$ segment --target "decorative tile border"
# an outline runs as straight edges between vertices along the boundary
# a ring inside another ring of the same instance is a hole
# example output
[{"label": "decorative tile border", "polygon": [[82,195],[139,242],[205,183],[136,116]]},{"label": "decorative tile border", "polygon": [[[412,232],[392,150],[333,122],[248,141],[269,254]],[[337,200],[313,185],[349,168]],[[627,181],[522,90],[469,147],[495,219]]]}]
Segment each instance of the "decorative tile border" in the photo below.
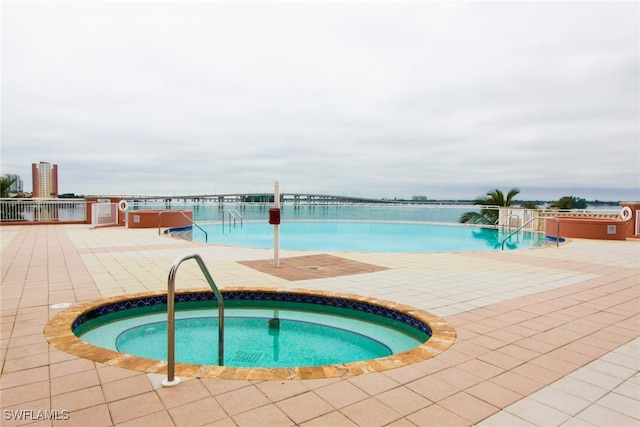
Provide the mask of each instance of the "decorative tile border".
[{"label": "decorative tile border", "polygon": [[[253,300],[299,302],[347,308],[380,315],[406,323],[432,335],[428,341],[405,352],[371,360],[332,365],[284,368],[249,368],[222,366],[176,364],[175,370],[176,376],[191,376],[213,378],[254,380],[282,379],[312,379],[353,376],[369,372],[378,372],[408,365],[434,357],[449,348],[456,339],[456,332],[445,320],[424,311],[398,303],[343,293],[305,290],[291,290],[281,291],[271,288],[238,288],[234,287],[221,290],[225,300]],[[167,295],[161,292],[155,292],[108,298],[72,307],[51,318],[44,331],[44,335],[51,345],[65,352],[101,363],[150,373],[167,374],[167,361],[148,359],[114,351],[88,344],[76,337],[72,330],[87,320],[124,309],[167,303]],[[182,291],[176,294],[176,302],[203,301],[216,299],[211,291],[206,288]]]}]

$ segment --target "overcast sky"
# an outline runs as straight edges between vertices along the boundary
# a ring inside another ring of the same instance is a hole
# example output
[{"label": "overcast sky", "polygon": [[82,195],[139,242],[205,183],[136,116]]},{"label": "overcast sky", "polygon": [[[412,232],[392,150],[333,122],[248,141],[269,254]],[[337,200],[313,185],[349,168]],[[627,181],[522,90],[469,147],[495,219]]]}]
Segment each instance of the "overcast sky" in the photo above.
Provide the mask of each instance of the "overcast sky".
[{"label": "overcast sky", "polygon": [[273,191],[273,181],[279,178],[282,192],[312,192],[369,197],[475,198],[492,189],[521,188],[520,200],[556,200],[565,195],[604,200],[640,200],[640,45],[639,2],[443,2],[363,1],[95,2],[2,2],[2,172],[20,174],[26,191],[31,191],[31,164],[43,161],[58,164],[60,192],[90,195],[170,195]]}]

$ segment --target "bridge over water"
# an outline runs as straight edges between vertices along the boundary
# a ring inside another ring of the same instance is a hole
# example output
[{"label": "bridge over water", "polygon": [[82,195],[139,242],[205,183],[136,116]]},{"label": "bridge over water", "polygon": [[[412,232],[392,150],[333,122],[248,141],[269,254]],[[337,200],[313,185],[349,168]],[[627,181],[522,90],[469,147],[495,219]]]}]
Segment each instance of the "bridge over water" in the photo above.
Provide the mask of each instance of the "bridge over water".
[{"label": "bridge over water", "polygon": [[[128,200],[136,202],[157,203],[162,203],[181,202],[198,204],[199,203],[209,203],[216,202],[221,204],[228,203],[269,203],[274,201],[274,193],[232,193],[230,194],[210,194],[178,196],[147,196],[127,197]],[[393,203],[394,201],[386,199],[365,198],[361,197],[306,193],[280,193],[280,199],[281,203],[305,204],[336,204],[359,203]]]}]

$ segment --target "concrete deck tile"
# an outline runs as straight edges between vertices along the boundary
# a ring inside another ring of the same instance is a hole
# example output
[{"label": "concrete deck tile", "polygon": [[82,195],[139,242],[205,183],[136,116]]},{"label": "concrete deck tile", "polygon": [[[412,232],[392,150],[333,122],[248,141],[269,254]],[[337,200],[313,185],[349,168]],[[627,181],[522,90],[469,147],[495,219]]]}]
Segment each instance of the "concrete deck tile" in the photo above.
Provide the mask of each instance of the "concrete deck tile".
[{"label": "concrete deck tile", "polygon": [[514,403],[522,398],[523,396],[499,385],[488,381],[485,381],[465,390],[465,392],[500,409],[502,409]]},{"label": "concrete deck tile", "polygon": [[[165,427],[173,427],[176,425],[173,421],[170,414],[166,411],[161,411],[137,418],[123,423],[117,424],[117,427],[137,427],[142,426]],[[85,425],[92,425],[92,420],[87,420]],[[105,425],[111,425],[110,423]]]},{"label": "concrete deck tile", "polygon": [[526,399],[516,402],[504,410],[535,425],[560,425],[571,417],[570,415],[562,411],[556,409],[532,399]]},{"label": "concrete deck tile", "polygon": [[508,412],[502,411],[493,416],[488,418],[477,424],[478,427],[503,427],[507,426],[512,427],[538,427],[537,425],[527,421],[519,417]]},{"label": "concrete deck tile", "polygon": [[327,402],[331,404],[334,408],[339,409],[368,398],[368,394],[348,381],[339,381],[337,382],[333,382],[322,387],[315,389],[314,391]]},{"label": "concrete deck tile", "polygon": [[68,410],[71,414],[78,410],[83,409],[102,404],[107,403],[104,397],[102,390],[99,386],[95,386],[66,393],[51,396],[51,407],[54,409],[61,408],[64,410]]},{"label": "concrete deck tile", "polygon": [[286,399],[277,403],[278,408],[297,424],[300,424],[328,413],[335,409],[330,404],[313,392],[309,391],[308,392]]},{"label": "concrete deck tile", "polygon": [[591,404],[589,401],[575,396],[566,392],[551,387],[547,387],[531,395],[530,398],[553,408],[567,413],[572,416],[575,416]]},{"label": "concrete deck tile", "polygon": [[372,426],[370,427],[384,426],[402,417],[399,413],[377,399],[373,398],[369,398],[348,406],[342,409],[341,412],[359,426]]},{"label": "concrete deck tile", "polygon": [[498,412],[499,408],[465,392],[460,392],[442,400],[442,401],[437,404],[443,407],[470,421],[474,424]]},{"label": "concrete deck tile", "polygon": [[293,421],[288,417],[276,406],[270,406],[272,405],[260,407],[240,414],[232,418],[238,427],[288,427],[295,425]]},{"label": "concrete deck tile", "polygon": [[473,423],[451,411],[437,404],[433,404],[415,413],[408,416],[407,419],[418,426],[427,426],[442,427],[457,426],[464,427],[473,425]]},{"label": "concrete deck tile", "polygon": [[220,404],[226,413],[230,415],[235,415],[270,403],[269,399],[261,392],[253,386],[249,386],[241,389],[230,391],[226,393],[215,396],[216,399]]},{"label": "concrete deck tile", "polygon": [[164,411],[165,409],[158,396],[153,392],[149,392],[144,394],[140,394],[129,398],[107,403],[111,414],[112,419],[115,424],[119,424],[149,415],[157,412]]},{"label": "concrete deck tile", "polygon": [[305,393],[309,390],[302,382],[296,381],[267,381],[256,383],[255,386],[266,395],[268,395],[271,401],[276,402]]},{"label": "concrete deck tile", "polygon": [[[97,427],[108,427],[114,425],[107,404],[98,404],[100,405],[92,406],[87,408],[74,411],[68,414],[68,419],[64,419],[62,415],[59,420],[53,422],[52,427],[84,427],[88,426]],[[156,427],[160,427],[164,424],[159,423],[157,424],[152,424]]]},{"label": "concrete deck tile", "polygon": [[50,381],[50,385],[51,395],[55,395],[77,390],[85,389],[96,386],[100,386],[100,380],[96,370],[89,370],[85,371],[82,371],[75,374],[70,374],[65,376],[53,378]]},{"label": "concrete deck tile", "polygon": [[37,382],[21,385],[6,389],[0,390],[0,395],[3,407],[5,406],[15,406],[43,398],[46,398],[50,396],[49,383],[48,381],[40,381]]},{"label": "concrete deck tile", "polygon": [[397,412],[404,416],[411,414],[427,406],[431,405],[431,401],[406,388],[397,388],[380,393],[376,397],[377,399]]},{"label": "concrete deck tile", "polygon": [[[107,402],[111,402],[134,396],[152,391],[153,389],[147,377],[143,374],[129,377],[109,382],[102,385],[102,388]],[[186,387],[185,393],[188,393],[188,387]]]},{"label": "concrete deck tile", "polygon": [[304,423],[300,424],[301,427],[324,427],[328,426],[335,427],[354,427],[358,426],[354,422],[350,420],[344,415],[336,411],[335,411]]},{"label": "concrete deck tile", "polygon": [[208,424],[215,421],[221,420],[227,417],[227,413],[223,409],[214,397],[209,396],[203,399],[191,401],[185,404],[168,409],[168,411],[174,423],[177,427],[183,427],[200,426]]},{"label": "concrete deck tile", "polygon": [[640,422],[640,408],[639,401],[622,395],[617,393],[609,393],[597,402],[600,405],[635,419]]},{"label": "concrete deck tile", "polygon": [[616,411],[600,405],[596,404],[590,406],[581,413],[576,416],[576,420],[585,422],[600,426],[608,425],[620,427],[633,427],[638,425],[639,420],[620,413]]},{"label": "concrete deck tile", "polygon": [[350,378],[347,380],[370,395],[375,395],[397,387],[399,384],[388,376],[387,376],[382,373],[374,373],[367,375],[362,375]]}]

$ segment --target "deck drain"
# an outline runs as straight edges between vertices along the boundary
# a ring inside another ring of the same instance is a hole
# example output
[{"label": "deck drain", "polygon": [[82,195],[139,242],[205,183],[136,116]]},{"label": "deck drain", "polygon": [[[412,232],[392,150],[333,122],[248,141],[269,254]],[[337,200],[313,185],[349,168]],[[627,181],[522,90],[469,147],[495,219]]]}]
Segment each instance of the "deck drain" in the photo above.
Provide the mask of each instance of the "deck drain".
[{"label": "deck drain", "polygon": [[234,362],[245,363],[257,363],[262,356],[264,352],[256,351],[245,351],[241,350],[236,353],[232,359]]},{"label": "deck drain", "polygon": [[315,266],[309,266],[308,269],[311,270],[319,270],[319,267]]}]

